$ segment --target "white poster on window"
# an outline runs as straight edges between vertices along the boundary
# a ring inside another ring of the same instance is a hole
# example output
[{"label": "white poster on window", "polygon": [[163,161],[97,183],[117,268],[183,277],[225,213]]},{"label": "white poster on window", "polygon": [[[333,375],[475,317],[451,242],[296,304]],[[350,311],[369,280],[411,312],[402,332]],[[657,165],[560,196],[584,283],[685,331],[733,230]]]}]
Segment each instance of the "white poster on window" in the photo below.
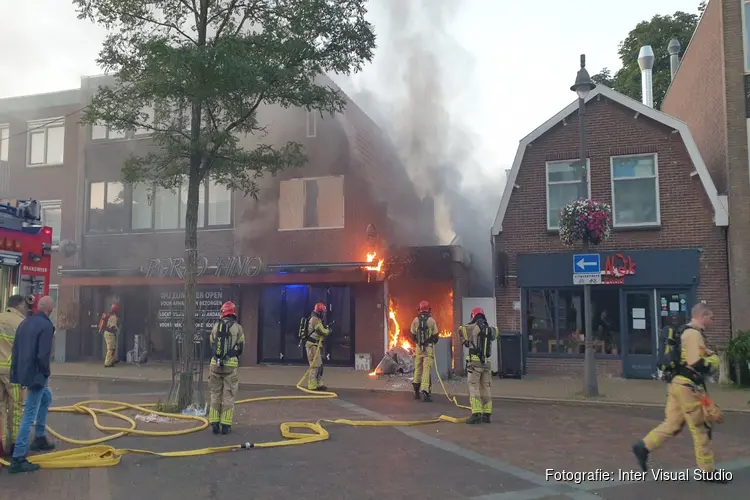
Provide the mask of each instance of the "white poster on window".
[{"label": "white poster on window", "polygon": [[670,312],[678,312],[679,310],[679,303],[677,302],[670,302],[669,304],[669,308]]},{"label": "white poster on window", "polygon": [[632,311],[632,318],[637,319],[645,319],[646,315],[645,308],[633,308]]},{"label": "white poster on window", "polygon": [[646,320],[644,319],[633,319],[633,330],[645,330],[646,328]]}]

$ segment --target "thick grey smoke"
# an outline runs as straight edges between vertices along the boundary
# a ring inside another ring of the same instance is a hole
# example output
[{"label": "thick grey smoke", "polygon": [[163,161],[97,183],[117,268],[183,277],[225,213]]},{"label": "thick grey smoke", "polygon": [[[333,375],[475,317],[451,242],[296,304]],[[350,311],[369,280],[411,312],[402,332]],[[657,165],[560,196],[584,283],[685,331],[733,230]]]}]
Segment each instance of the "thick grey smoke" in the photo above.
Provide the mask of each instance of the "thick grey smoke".
[{"label": "thick grey smoke", "polygon": [[474,273],[472,277],[472,295],[492,295],[490,230],[499,202],[502,186],[492,179],[483,178],[482,171],[474,156],[475,137],[471,124],[462,122],[456,102],[473,77],[474,59],[452,36],[448,30],[462,3],[454,0],[380,0],[371,4],[379,45],[376,56],[377,78],[367,78],[360,93],[351,96],[390,136],[420,196],[433,198],[435,205],[435,227],[440,244],[449,244],[457,235],[461,245],[471,253]]}]

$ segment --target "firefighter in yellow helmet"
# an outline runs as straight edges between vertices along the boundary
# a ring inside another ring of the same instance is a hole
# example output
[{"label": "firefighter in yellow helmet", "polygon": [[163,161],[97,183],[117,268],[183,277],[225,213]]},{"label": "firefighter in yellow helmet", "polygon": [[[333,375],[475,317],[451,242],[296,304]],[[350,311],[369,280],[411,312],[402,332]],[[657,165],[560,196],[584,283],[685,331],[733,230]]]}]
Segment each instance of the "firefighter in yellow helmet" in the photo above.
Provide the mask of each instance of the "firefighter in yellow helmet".
[{"label": "firefighter in yellow helmet", "polygon": [[0,313],[0,456],[4,455],[11,456],[13,451],[25,405],[25,392],[20,385],[10,383],[9,377],[12,358],[12,350],[16,331],[20,323],[26,318],[27,310],[27,303],[21,295],[13,295],[8,299],[6,312]]},{"label": "firefighter in yellow helmet", "polygon": [[326,304],[319,302],[315,304],[312,314],[307,323],[305,341],[306,354],[310,367],[308,378],[308,389],[318,391],[326,391],[327,389],[322,380],[323,372],[324,343],[325,339],[331,332],[330,328],[324,324],[327,309]]},{"label": "firefighter in yellow helmet", "polygon": [[434,361],[434,346],[439,339],[437,323],[431,315],[431,309],[428,301],[420,301],[418,309],[418,315],[412,322],[410,329],[412,339],[415,344],[413,387],[415,400],[420,399],[420,393],[423,402],[431,402],[431,368]]},{"label": "firefighter in yellow helmet", "polygon": [[492,411],[491,380],[491,361],[492,343],[497,339],[498,335],[497,329],[488,324],[484,311],[480,308],[474,308],[471,312],[471,320],[469,324],[461,326],[459,330],[463,341],[463,345],[469,349],[466,365],[470,404],[472,413],[471,417],[467,420],[467,424],[490,423]]},{"label": "firefighter in yellow helmet", "polygon": [[106,367],[112,367],[120,362],[116,357],[117,337],[120,331],[119,320],[118,314],[120,307],[118,303],[112,303],[110,313],[103,313],[100,319],[99,326],[99,330],[103,335],[107,350],[104,365]]},{"label": "firefighter in yellow helmet", "polygon": [[210,362],[209,377],[210,403],[209,420],[214,434],[229,434],[232,426],[235,402],[239,385],[238,366],[238,357],[243,353],[245,340],[243,329],[237,321],[236,307],[231,301],[227,301],[221,306],[220,321],[214,325],[210,335],[210,342],[213,354]]},{"label": "firefighter in yellow helmet", "polygon": [[677,435],[687,425],[693,438],[695,455],[698,468],[705,473],[701,480],[723,483],[726,479],[714,477],[714,457],[711,444],[711,431],[702,403],[709,401],[707,397],[704,377],[713,371],[717,371],[719,366],[719,357],[706,347],[702,332],[713,322],[713,313],[705,303],[698,303],[692,309],[690,322],[683,327],[674,345],[679,348],[679,357],[675,354],[674,369],[666,373],[669,380],[668,394],[664,422],[649,432],[647,436],[633,446],[633,451],[643,471],[648,471],[648,456],[667,440]]}]

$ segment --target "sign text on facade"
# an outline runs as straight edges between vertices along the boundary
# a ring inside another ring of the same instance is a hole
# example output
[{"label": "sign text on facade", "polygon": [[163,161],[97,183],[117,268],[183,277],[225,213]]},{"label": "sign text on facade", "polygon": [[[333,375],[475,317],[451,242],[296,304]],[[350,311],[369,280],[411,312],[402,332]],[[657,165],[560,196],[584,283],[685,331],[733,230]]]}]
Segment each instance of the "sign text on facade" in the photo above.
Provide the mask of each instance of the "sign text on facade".
[{"label": "sign text on facade", "polygon": [[[252,277],[258,275],[262,266],[262,260],[258,257],[244,257],[240,256],[224,257],[218,259],[215,265],[210,265],[208,258],[200,255],[197,259],[197,276],[210,275],[226,277]],[[148,266],[146,272],[146,277],[176,277],[184,280],[185,266],[185,258],[175,257],[173,258],[154,258],[149,260]]]}]

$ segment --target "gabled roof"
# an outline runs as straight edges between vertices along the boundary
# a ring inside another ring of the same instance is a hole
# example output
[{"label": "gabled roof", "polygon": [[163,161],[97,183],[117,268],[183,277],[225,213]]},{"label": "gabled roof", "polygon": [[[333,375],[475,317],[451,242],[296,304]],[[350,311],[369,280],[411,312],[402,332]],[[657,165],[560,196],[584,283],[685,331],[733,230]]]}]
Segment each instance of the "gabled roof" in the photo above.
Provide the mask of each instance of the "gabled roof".
[{"label": "gabled roof", "polygon": [[[671,116],[647,106],[625,95],[600,84],[587,96],[586,103],[600,95],[655,121],[676,130],[680,135],[713,208],[714,212],[714,221],[717,226],[729,226],[726,196],[719,195],[687,124]],[[567,117],[578,110],[578,101],[576,100],[521,140],[511,169],[508,176],[500,204],[492,230],[493,236],[502,232],[504,218],[507,212],[516,181],[527,147]]]}]

